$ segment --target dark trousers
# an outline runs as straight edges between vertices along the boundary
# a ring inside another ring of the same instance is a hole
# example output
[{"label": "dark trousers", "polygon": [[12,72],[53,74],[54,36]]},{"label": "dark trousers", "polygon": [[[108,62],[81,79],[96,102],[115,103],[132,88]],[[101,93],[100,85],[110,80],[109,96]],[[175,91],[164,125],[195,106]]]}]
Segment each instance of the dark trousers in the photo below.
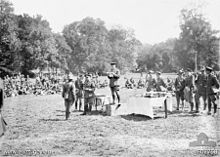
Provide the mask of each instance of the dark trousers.
[{"label": "dark trousers", "polygon": [[208,112],[211,112],[212,103],[214,107],[214,113],[218,112],[217,111],[217,104],[215,103],[216,99],[216,95],[212,94],[213,95],[208,95]]},{"label": "dark trousers", "polygon": [[[113,101],[113,103],[115,103],[115,99],[117,95],[118,103],[120,103],[120,98],[119,91],[119,87],[117,86],[113,87],[110,87]],[[115,95],[116,95],[116,96],[115,97]]]},{"label": "dark trousers", "polygon": [[79,110],[81,110],[82,102],[82,97],[80,97],[76,96],[75,107],[76,110],[78,106],[79,103]]},{"label": "dark trousers", "polygon": [[93,111],[92,110],[92,106],[94,103],[94,98],[92,97],[90,98],[84,98],[84,113],[89,112]]},{"label": "dark trousers", "polygon": [[65,100],[65,113],[66,119],[68,119],[70,114],[70,109],[71,107],[74,102],[74,101],[69,100]]},{"label": "dark trousers", "polygon": [[200,97],[202,97],[204,104],[204,108],[203,108],[205,111],[207,104],[206,102],[207,98],[206,93],[198,93],[198,91],[195,95],[196,111],[200,110],[199,109],[200,103]]},{"label": "dark trousers", "polygon": [[[182,105],[185,105],[184,104],[184,92],[182,91],[176,91],[176,95],[177,105],[177,110],[179,110],[180,99],[182,101]],[[184,107],[185,106],[183,106],[183,107]]]}]

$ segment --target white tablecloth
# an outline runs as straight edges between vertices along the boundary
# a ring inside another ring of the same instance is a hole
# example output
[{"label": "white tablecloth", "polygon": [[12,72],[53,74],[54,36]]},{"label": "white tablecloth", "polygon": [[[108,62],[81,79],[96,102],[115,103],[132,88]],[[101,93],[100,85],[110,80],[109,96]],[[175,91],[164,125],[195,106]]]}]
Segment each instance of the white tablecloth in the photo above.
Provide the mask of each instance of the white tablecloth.
[{"label": "white tablecloth", "polygon": [[112,115],[123,115],[135,113],[136,114],[141,114],[146,115],[152,118],[154,118],[154,113],[153,111],[154,107],[160,107],[160,106],[164,107],[164,102],[167,98],[167,109],[170,111],[172,111],[172,97],[168,95],[165,96],[157,98],[153,98],[139,97],[131,97],[126,104],[122,104],[116,111],[113,107],[112,111]]}]

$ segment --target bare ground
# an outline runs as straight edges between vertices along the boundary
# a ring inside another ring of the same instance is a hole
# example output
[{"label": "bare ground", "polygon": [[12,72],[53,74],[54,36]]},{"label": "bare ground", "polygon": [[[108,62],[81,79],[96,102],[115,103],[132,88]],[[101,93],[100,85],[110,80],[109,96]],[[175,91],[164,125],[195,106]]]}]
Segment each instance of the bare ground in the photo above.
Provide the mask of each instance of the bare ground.
[{"label": "bare ground", "polygon": [[[203,131],[210,139],[216,141],[217,136],[216,131],[218,129],[217,119],[211,116],[191,114],[187,112],[174,112],[169,114],[167,119],[163,119],[164,113],[158,111],[159,116],[153,120],[148,117],[139,115],[105,116],[96,111],[91,115],[82,116],[80,112],[75,112],[73,106],[69,121],[64,121],[64,106],[63,101],[60,95],[52,95],[50,96],[22,96],[6,99],[3,114],[8,124],[8,130],[6,133],[0,153],[0,156],[62,156],[81,157],[102,156],[107,157],[111,156],[120,157],[153,157],[160,156],[164,157],[169,156],[177,157],[190,156],[205,156],[197,151],[195,148],[189,147],[189,143],[196,140],[197,135]],[[121,89],[122,102],[126,102],[128,98],[138,92],[143,92],[140,90],[135,90]],[[109,88],[97,92],[109,94]]]}]

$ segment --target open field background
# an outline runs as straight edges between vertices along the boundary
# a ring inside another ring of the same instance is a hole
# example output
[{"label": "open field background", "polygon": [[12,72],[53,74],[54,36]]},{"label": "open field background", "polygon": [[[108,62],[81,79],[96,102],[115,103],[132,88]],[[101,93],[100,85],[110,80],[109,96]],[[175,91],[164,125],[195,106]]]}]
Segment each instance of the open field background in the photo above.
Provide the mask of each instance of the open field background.
[{"label": "open field background", "polygon": [[[103,156],[107,157],[111,156],[120,157],[154,157],[159,156],[166,157],[171,156],[175,157],[192,156],[205,156],[189,146],[189,142],[195,141],[198,134],[204,132],[212,140],[216,141],[217,135],[215,130],[219,130],[218,119],[204,114],[200,115],[190,114],[187,111],[183,112],[174,112],[169,114],[167,119],[163,119],[164,113],[158,110],[158,117],[153,120],[145,116],[137,115],[125,115],[112,117],[103,115],[98,112],[93,112],[93,114],[84,116],[80,115],[83,112],[76,112],[73,107],[69,121],[65,121],[64,110],[64,102],[60,95],[38,96],[28,96],[21,96],[6,99],[3,111],[3,115],[8,124],[8,128],[0,152],[0,156],[26,156],[30,155],[43,156],[63,156],[80,157]],[[122,102],[125,103],[135,94],[144,92],[144,89],[126,89],[122,88],[120,91],[122,98]],[[107,88],[103,89],[98,89],[96,93],[102,93],[110,95],[110,90]],[[173,104],[175,109],[177,103],[173,97]],[[30,149],[33,154],[27,153]]]}]

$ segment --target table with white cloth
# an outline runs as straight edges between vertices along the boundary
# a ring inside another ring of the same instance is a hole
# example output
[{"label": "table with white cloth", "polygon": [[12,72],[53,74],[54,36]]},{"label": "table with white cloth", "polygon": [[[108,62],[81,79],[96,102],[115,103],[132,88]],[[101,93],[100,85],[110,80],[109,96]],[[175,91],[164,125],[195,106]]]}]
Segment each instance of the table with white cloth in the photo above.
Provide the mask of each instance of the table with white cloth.
[{"label": "table with white cloth", "polygon": [[97,107],[100,106],[102,111],[103,110],[104,110],[105,105],[109,105],[111,102],[111,98],[109,96],[101,94],[96,94],[95,97],[95,107],[97,111]]},{"label": "table with white cloth", "polygon": [[113,109],[112,115],[122,115],[133,114],[131,113],[146,115],[152,118],[153,120],[154,116],[154,108],[157,107],[164,107],[165,114],[165,118],[167,118],[167,112],[168,110],[172,112],[172,95],[168,93],[162,96],[158,97],[153,97],[137,96],[129,98],[130,99],[126,102],[128,103],[123,104],[116,110]]}]

